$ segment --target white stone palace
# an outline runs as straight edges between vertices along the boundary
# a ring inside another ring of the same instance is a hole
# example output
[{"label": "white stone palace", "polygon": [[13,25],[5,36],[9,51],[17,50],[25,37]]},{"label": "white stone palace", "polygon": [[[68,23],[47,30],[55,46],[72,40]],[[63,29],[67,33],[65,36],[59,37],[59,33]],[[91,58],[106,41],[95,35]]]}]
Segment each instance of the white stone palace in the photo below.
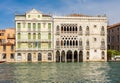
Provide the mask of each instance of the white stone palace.
[{"label": "white stone palace", "polygon": [[53,16],[44,14],[39,11],[35,9],[33,9],[29,11],[22,15],[17,15],[15,16],[16,32],[16,54],[15,56],[16,62],[25,62],[29,61],[36,62],[38,61],[43,62],[72,62],[91,61],[107,61],[107,53],[106,55],[107,47],[107,17],[105,16],[89,16],[77,14],[71,14],[67,16]]}]

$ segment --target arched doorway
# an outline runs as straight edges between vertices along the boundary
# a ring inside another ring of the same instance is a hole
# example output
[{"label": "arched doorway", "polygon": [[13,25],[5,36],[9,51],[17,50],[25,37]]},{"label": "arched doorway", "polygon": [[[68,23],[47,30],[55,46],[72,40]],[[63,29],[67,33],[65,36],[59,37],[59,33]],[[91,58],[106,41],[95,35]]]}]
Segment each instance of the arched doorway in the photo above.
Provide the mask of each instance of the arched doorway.
[{"label": "arched doorway", "polygon": [[77,51],[74,51],[74,62],[77,62],[78,60],[78,55]]},{"label": "arched doorway", "polygon": [[50,53],[48,53],[48,60],[51,61],[52,59],[52,54]]},{"label": "arched doorway", "polygon": [[38,53],[38,61],[42,61],[42,54],[40,53]]},{"label": "arched doorway", "polygon": [[31,53],[28,53],[27,59],[29,60],[27,61],[32,61],[32,57]]},{"label": "arched doorway", "polygon": [[64,49],[61,53],[61,62],[65,62],[65,52]]},{"label": "arched doorway", "polygon": [[83,62],[83,52],[81,50],[79,53],[79,62]]},{"label": "arched doorway", "polygon": [[72,62],[72,51],[70,50],[68,51],[67,52],[67,62]]},{"label": "arched doorway", "polygon": [[22,56],[21,53],[18,53],[17,56],[17,60],[22,60]]},{"label": "arched doorway", "polygon": [[60,62],[60,53],[57,49],[56,54],[56,62]]}]

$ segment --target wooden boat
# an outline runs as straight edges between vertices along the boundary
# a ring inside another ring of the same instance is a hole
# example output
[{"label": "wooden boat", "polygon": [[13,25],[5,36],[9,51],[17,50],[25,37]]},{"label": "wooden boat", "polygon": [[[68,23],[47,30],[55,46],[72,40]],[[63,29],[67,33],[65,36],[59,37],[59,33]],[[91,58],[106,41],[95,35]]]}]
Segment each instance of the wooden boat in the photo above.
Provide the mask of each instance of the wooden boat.
[{"label": "wooden boat", "polygon": [[4,63],[6,61],[0,61],[0,63]]}]

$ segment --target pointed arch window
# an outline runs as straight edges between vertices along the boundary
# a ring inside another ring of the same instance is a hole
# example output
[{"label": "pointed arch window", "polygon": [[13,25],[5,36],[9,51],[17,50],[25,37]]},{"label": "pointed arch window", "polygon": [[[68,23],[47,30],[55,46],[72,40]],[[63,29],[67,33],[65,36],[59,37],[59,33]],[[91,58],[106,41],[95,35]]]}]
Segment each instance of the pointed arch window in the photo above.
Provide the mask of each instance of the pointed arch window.
[{"label": "pointed arch window", "polygon": [[90,33],[88,25],[86,28],[86,35],[89,35]]},{"label": "pointed arch window", "polygon": [[56,34],[59,35],[60,29],[58,25],[56,28]]},{"label": "pointed arch window", "polygon": [[82,27],[80,25],[79,30],[79,35],[82,35]]},{"label": "pointed arch window", "polygon": [[105,34],[105,30],[104,26],[102,26],[101,31],[101,36],[104,36]]},{"label": "pointed arch window", "polygon": [[89,60],[89,52],[87,50],[86,55],[86,59]]},{"label": "pointed arch window", "polygon": [[102,39],[101,44],[101,49],[104,50],[105,48],[105,43],[104,39]]},{"label": "pointed arch window", "polygon": [[101,54],[103,55],[101,55],[102,57],[100,58],[105,59],[105,52],[103,50]]},{"label": "pointed arch window", "polygon": [[82,46],[82,39],[79,40],[79,45]]},{"label": "pointed arch window", "polygon": [[90,48],[89,44],[89,40],[87,40],[86,43],[86,49],[89,50]]},{"label": "pointed arch window", "polygon": [[61,41],[61,45],[62,47],[64,43],[62,39]]}]

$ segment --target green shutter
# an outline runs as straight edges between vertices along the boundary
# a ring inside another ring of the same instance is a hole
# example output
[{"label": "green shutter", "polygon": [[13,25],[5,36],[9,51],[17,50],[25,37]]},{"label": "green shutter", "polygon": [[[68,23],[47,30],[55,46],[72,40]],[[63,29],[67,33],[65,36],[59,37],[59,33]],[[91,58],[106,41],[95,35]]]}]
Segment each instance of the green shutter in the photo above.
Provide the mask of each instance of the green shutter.
[{"label": "green shutter", "polygon": [[48,39],[51,39],[51,33],[48,34]]},{"label": "green shutter", "polygon": [[31,23],[28,23],[28,27],[30,30],[31,27]]},{"label": "green shutter", "polygon": [[39,32],[38,36],[38,39],[41,39],[41,34]]},{"label": "green shutter", "polygon": [[49,43],[48,48],[51,48],[51,43]]},{"label": "green shutter", "polygon": [[20,43],[18,43],[18,48],[20,48]]},{"label": "green shutter", "polygon": [[38,22],[38,30],[40,30],[41,26],[40,22],[39,24]]},{"label": "green shutter", "polygon": [[41,44],[42,43],[38,42],[38,48],[41,48]]},{"label": "green shutter", "polygon": [[33,30],[37,29],[36,28],[36,24],[34,22],[33,24]]},{"label": "green shutter", "polygon": [[28,33],[28,39],[31,39],[31,35],[32,34]]},{"label": "green shutter", "polygon": [[28,43],[28,48],[31,48],[31,43]]},{"label": "green shutter", "polygon": [[20,33],[18,33],[18,39],[22,38],[21,37]]},{"label": "green shutter", "polygon": [[50,31],[51,27],[51,23],[48,23],[48,28]]},{"label": "green shutter", "polygon": [[33,39],[36,39],[36,34],[34,32],[33,36]]},{"label": "green shutter", "polygon": [[21,23],[17,23],[17,28],[21,29],[19,28],[21,28]]}]

